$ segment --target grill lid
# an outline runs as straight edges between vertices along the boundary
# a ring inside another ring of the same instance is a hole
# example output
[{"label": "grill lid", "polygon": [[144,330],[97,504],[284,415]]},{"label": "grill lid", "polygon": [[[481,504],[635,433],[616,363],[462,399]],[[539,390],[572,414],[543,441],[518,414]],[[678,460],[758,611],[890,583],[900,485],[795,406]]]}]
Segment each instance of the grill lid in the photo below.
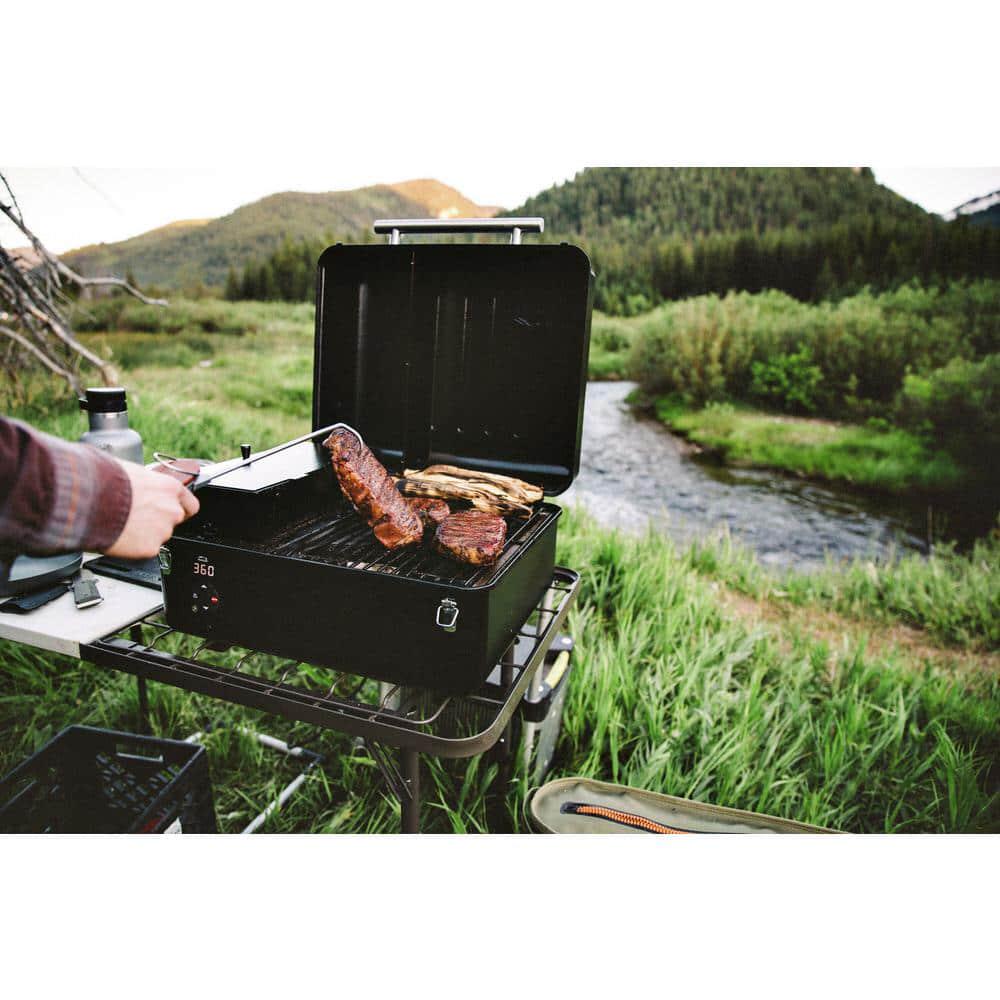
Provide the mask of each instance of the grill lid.
[{"label": "grill lid", "polygon": [[[313,407],[313,428],[343,421],[359,429],[366,442],[390,468],[419,468],[438,462],[512,475],[542,486],[549,495],[567,490],[578,472],[590,329],[593,275],[586,253],[572,245],[397,243],[386,245],[335,245],[320,257],[318,272]],[[476,232],[487,222],[491,231],[507,230],[518,240],[522,231],[540,230],[540,220],[393,220],[389,230],[394,241],[404,232]]]}]

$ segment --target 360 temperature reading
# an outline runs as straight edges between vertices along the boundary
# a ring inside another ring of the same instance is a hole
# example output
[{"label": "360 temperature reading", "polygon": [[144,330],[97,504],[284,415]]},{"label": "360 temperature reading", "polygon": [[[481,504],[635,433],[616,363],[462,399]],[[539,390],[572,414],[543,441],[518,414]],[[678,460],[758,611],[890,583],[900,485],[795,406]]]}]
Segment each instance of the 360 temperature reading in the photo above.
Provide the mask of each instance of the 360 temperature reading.
[{"label": "360 temperature reading", "polygon": [[215,569],[214,565],[196,561],[194,564],[194,574],[209,577],[214,577]]}]

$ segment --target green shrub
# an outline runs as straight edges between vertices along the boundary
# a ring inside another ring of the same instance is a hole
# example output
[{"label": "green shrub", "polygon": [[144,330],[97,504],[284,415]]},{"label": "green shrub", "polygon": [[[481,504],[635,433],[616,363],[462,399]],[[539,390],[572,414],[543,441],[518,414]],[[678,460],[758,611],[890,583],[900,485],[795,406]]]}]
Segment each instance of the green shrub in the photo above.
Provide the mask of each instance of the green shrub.
[{"label": "green shrub", "polygon": [[595,312],[592,323],[588,368],[589,378],[596,380],[608,380],[624,378],[627,374],[627,361],[633,338],[630,327],[621,320],[608,317],[599,312]]},{"label": "green shrub", "polygon": [[78,302],[73,308],[70,315],[71,322],[76,332],[96,332],[120,328],[120,316],[128,301],[125,296],[113,296],[108,298],[84,302]]},{"label": "green shrub", "polygon": [[996,458],[1000,453],[1000,353],[994,353],[978,362],[957,358],[927,375],[907,375],[898,402],[898,417],[901,423],[945,446],[972,470],[980,469],[985,477],[1000,482],[1000,473],[996,466]]},{"label": "green shrub", "polygon": [[626,352],[632,345],[632,336],[630,327],[623,321],[605,316],[599,312],[595,312],[593,316],[591,335],[591,347],[598,347],[602,350],[611,353]]},{"label": "green shrub", "polygon": [[704,296],[661,307],[637,322],[635,343],[628,367],[648,394],[657,396],[676,393],[689,402],[697,404],[726,399],[740,385],[747,385],[754,348],[749,332],[750,315],[773,310],[778,301],[797,306],[792,299],[779,293],[766,293],[760,296],[730,295],[722,299],[714,295]]},{"label": "green shrub", "polygon": [[76,303],[70,317],[75,330],[79,332],[102,332],[107,331],[166,334],[177,334],[183,332],[241,334],[257,330],[259,326],[256,314],[260,307],[253,303],[242,303],[236,306],[223,302],[209,299],[194,301],[185,299],[171,300],[167,306],[149,305],[128,297],[116,296],[112,298]]},{"label": "green shrub", "polygon": [[[763,398],[788,406],[781,384],[794,372],[800,376],[793,388],[805,391],[815,413],[837,419],[893,416],[897,396],[908,374],[926,375],[957,358],[973,361],[1000,349],[1000,281],[981,281],[969,284],[955,283],[943,289],[928,289],[912,284],[877,296],[867,289],[838,302],[807,305],[777,291],[730,293],[723,298],[708,295],[664,305],[629,323],[635,340],[629,356],[628,371],[650,396],[676,394],[697,406],[713,400]],[[808,409],[797,397],[791,404]],[[817,379],[809,366],[815,366],[822,377]]]},{"label": "green shrub", "polygon": [[811,413],[815,411],[817,390],[823,378],[820,368],[812,363],[812,353],[806,345],[793,354],[781,354],[767,361],[754,361],[751,366],[753,380],[750,389],[751,395],[787,411]]}]

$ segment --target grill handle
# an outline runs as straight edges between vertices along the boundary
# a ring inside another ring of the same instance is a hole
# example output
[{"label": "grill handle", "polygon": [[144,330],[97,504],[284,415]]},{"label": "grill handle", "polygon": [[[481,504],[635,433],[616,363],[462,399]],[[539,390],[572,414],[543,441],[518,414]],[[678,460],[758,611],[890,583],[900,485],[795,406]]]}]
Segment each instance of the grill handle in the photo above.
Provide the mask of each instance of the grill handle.
[{"label": "grill handle", "polygon": [[379,234],[388,234],[390,244],[395,245],[400,243],[401,235],[405,233],[439,233],[452,234],[475,233],[510,233],[511,244],[516,245],[521,243],[522,234],[526,232],[539,233],[544,232],[544,219],[540,217],[523,217],[519,218],[416,219],[381,219],[374,222],[374,233]]}]

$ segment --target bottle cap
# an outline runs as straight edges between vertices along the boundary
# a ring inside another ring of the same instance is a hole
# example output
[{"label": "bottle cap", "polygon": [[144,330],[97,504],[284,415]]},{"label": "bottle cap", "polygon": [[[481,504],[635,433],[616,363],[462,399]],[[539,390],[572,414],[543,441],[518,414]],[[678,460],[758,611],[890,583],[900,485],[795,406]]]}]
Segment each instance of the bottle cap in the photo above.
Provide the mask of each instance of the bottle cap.
[{"label": "bottle cap", "polygon": [[119,387],[87,387],[85,398],[80,398],[79,403],[81,410],[93,413],[97,412],[108,413],[127,412],[126,389]]}]

